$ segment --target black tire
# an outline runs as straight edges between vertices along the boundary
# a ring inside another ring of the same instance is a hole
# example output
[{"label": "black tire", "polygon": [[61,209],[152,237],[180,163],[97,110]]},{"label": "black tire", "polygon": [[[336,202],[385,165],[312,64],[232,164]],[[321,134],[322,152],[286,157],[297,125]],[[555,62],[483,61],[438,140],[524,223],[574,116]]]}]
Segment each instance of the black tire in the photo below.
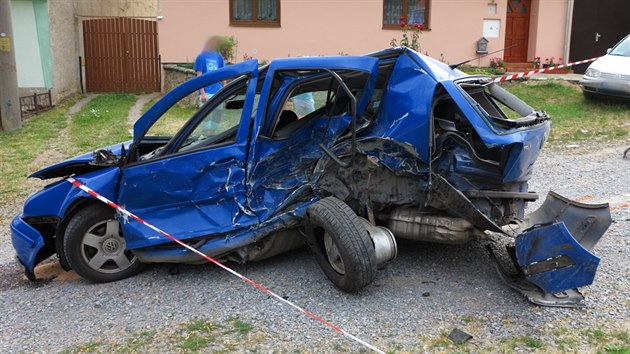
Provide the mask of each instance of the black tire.
[{"label": "black tire", "polygon": [[590,101],[591,100],[595,100],[595,95],[589,92],[583,90],[583,95],[585,99]]},{"label": "black tire", "polygon": [[[120,231],[120,225],[114,216],[114,210],[107,206],[98,204],[91,204],[76,213],[69,222],[67,226],[63,243],[64,252],[69,264],[81,277],[94,282],[107,282],[119,280],[132,276],[140,272],[145,267],[130,250],[126,250],[124,240]],[[97,265],[104,259],[106,260],[99,266]]]},{"label": "black tire", "polygon": [[[328,197],[313,204],[307,210],[310,231],[309,236],[309,244],[315,253],[318,263],[327,277],[340,289],[347,292],[355,292],[370,284],[376,275],[377,263],[373,244],[367,231],[358,217],[348,205],[336,198]],[[324,241],[325,237],[336,246],[341,263],[330,261]],[[343,272],[334,269],[341,267]]]}]

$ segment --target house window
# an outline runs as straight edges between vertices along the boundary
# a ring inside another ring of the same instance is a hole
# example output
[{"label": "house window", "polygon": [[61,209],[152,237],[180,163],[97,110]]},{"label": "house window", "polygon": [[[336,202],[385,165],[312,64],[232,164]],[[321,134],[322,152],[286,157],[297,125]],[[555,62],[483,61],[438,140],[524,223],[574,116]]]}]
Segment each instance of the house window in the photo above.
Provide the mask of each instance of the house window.
[{"label": "house window", "polygon": [[230,0],[230,25],[237,26],[280,26],[280,0]]},{"label": "house window", "polygon": [[406,23],[411,24],[417,23],[423,25],[425,28],[429,28],[429,16],[430,0],[383,0],[383,28],[398,28],[402,17]]}]

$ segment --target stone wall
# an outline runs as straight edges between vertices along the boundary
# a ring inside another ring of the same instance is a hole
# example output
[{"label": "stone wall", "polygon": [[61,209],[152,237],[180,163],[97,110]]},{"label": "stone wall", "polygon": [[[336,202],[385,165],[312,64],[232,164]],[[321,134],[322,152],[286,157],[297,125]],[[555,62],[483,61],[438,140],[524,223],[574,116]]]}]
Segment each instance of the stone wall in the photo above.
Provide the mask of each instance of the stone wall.
[{"label": "stone wall", "polygon": [[77,6],[77,15],[85,17],[97,16],[126,17],[155,17],[159,15],[160,9],[160,0],[97,0],[76,0]]},{"label": "stone wall", "polygon": [[[173,64],[163,65],[163,74],[162,79],[163,83],[162,88],[162,92],[166,93],[182,83],[196,76],[195,71],[191,69],[183,68]],[[181,102],[183,102],[194,105],[197,103],[197,93],[193,93],[187,97]]]},{"label": "stone wall", "polygon": [[79,91],[80,87],[78,58],[79,54],[78,37],[76,30],[78,24],[78,20],[75,16],[75,0],[55,0],[53,1],[48,1],[49,27],[49,32],[51,50],[53,77],[53,88],[52,90],[54,102],[68,95]]}]

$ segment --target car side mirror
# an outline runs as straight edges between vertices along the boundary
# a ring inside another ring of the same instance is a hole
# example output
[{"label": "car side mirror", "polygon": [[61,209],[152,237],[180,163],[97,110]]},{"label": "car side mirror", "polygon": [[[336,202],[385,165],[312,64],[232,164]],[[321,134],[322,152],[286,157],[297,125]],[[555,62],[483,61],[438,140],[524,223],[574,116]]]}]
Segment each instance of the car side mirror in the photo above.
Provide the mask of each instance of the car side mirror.
[{"label": "car side mirror", "polygon": [[606,54],[610,54],[610,53],[612,50],[612,48],[608,48],[606,52]]},{"label": "car side mirror", "polygon": [[228,110],[236,110],[243,109],[245,101],[246,100],[239,99],[238,100],[234,100],[228,101],[225,103],[225,108]]}]

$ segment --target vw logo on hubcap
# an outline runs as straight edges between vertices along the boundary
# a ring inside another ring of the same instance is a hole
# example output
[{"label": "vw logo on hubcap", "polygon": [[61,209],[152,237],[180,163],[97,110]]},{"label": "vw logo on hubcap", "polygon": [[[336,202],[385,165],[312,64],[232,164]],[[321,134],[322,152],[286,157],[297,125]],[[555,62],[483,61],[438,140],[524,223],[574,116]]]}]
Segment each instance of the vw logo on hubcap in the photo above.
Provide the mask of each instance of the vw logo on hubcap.
[{"label": "vw logo on hubcap", "polygon": [[119,248],[119,243],[116,239],[112,238],[110,238],[103,242],[103,243],[102,247],[105,252],[110,253],[115,253]]}]

